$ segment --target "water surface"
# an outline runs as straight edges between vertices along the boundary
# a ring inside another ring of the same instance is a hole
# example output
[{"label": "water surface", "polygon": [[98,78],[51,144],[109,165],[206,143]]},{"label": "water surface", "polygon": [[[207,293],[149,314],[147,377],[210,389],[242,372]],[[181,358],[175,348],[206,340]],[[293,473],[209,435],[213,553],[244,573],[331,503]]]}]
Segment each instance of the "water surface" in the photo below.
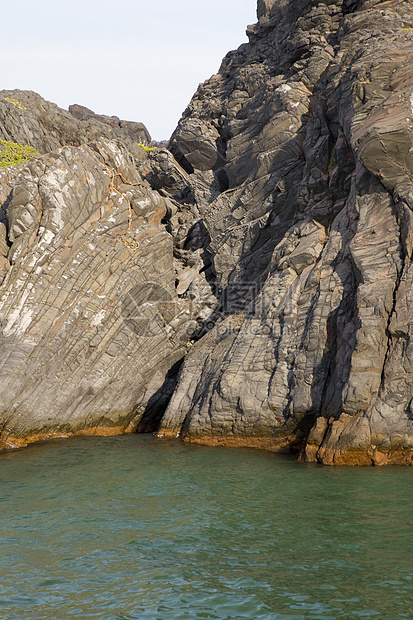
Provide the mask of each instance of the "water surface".
[{"label": "water surface", "polygon": [[172,441],[160,441],[148,436],[127,436],[110,438],[78,439],[51,443],[0,455],[0,619],[58,620],[92,618],[103,620],[170,620],[217,619],[288,620],[385,619],[413,618],[413,470],[409,468],[329,468],[302,464],[264,452],[192,446]]}]

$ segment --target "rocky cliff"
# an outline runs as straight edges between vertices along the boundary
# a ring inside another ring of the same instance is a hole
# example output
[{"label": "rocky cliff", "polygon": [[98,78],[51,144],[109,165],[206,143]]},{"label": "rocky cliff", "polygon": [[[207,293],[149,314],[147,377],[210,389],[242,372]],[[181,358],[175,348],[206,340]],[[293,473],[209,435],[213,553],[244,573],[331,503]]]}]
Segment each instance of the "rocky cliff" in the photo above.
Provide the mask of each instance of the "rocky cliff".
[{"label": "rocky cliff", "polygon": [[221,192],[202,213],[210,238],[206,251],[212,263],[222,302],[216,324],[194,347],[185,361],[177,387],[162,422],[160,432],[166,435],[179,433],[193,441],[298,450],[302,459],[327,463],[411,463],[413,451],[413,390],[411,330],[413,167],[413,6],[411,2],[369,0],[324,2],[305,0],[263,0],[258,3],[258,23],[247,30],[250,42],[226,56],[218,74],[200,86],[171,139],[170,148],[185,169],[220,183]]},{"label": "rocky cliff", "polygon": [[66,112],[25,91],[0,92],[0,138],[34,146],[42,155],[1,171],[0,249],[1,255],[0,317],[2,326],[0,375],[2,443],[18,445],[38,436],[79,432],[152,431],[201,443],[264,447],[276,451],[295,450],[301,459],[329,464],[413,463],[413,435],[412,253],[413,235],[413,5],[412,1],[347,0],[331,2],[304,0],[258,0],[258,24],[248,27],[249,42],[226,56],[218,73],[199,87],[166,148],[158,148],[149,158],[139,143],[148,144],[150,138],[143,126],[96,114],[78,105]]},{"label": "rocky cliff", "polygon": [[[106,434],[136,429],[143,415],[163,409],[173,389],[177,363],[184,355],[197,318],[207,312],[210,287],[195,268],[201,259],[195,253],[189,267],[184,260],[174,259],[174,238],[166,229],[166,223],[180,217],[181,205],[149,187],[139,171],[147,165],[148,155],[145,148],[151,138],[143,125],[100,116],[80,106],[72,106],[68,113],[33,93],[22,91],[0,91],[0,135],[3,152],[17,143],[29,144],[44,154],[0,170],[0,398],[1,444],[6,447],[20,445],[39,438],[77,433]],[[179,272],[185,274],[192,269],[192,276],[178,297]],[[196,291],[189,297],[188,289],[194,280]],[[192,214],[185,219],[193,222]]]}]

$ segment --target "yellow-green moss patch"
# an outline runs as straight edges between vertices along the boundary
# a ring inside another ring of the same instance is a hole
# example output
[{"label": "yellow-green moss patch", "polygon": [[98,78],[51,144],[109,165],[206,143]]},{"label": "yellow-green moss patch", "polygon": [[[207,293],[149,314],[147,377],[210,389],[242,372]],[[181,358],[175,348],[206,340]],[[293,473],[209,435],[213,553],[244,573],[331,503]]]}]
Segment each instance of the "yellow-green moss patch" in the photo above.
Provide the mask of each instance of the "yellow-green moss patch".
[{"label": "yellow-green moss patch", "polygon": [[139,143],[139,146],[147,153],[148,157],[149,157],[151,153],[155,150],[156,150],[157,147],[151,147],[147,146],[142,143]]},{"label": "yellow-green moss patch", "polygon": [[24,110],[28,109],[22,105],[18,100],[10,97],[5,97],[4,99],[15,106],[16,107],[23,110]]},{"label": "yellow-green moss patch", "polygon": [[19,164],[39,154],[32,146],[24,145],[4,140],[0,140],[0,168],[5,168],[5,167]]}]

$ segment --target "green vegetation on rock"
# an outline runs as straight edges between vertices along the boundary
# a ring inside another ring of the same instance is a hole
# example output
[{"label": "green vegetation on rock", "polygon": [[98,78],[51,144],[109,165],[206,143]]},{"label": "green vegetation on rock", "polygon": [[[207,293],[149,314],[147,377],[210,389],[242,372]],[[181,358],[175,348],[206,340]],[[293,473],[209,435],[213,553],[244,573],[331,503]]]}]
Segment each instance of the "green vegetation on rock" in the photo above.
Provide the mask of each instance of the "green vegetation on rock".
[{"label": "green vegetation on rock", "polygon": [[139,143],[139,146],[147,153],[148,157],[149,157],[154,150],[156,150],[157,147],[151,147],[147,146],[142,143]]},{"label": "green vegetation on rock", "polygon": [[18,100],[10,97],[5,97],[4,99],[15,106],[16,107],[20,109],[26,110],[27,108],[22,105]]},{"label": "green vegetation on rock", "polygon": [[39,154],[32,146],[24,145],[4,140],[0,140],[0,168],[5,168],[5,167],[19,164]]}]

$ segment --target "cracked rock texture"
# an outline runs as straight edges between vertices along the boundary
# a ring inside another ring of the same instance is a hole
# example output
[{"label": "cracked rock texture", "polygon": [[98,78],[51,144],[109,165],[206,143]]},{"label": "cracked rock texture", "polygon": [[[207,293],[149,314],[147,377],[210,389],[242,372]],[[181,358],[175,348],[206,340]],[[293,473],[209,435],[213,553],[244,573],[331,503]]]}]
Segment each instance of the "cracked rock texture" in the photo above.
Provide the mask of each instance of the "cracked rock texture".
[{"label": "cracked rock texture", "polygon": [[412,463],[413,450],[412,229],[413,187],[413,5],[411,1],[347,0],[340,1],[284,0],[258,0],[258,24],[248,27],[249,42],[226,56],[217,75],[200,86],[171,138],[170,149],[190,177],[213,178],[221,192],[203,208],[202,218],[210,239],[206,248],[222,301],[213,326],[195,345],[185,359],[179,381],[159,430],[161,435],[179,435],[195,442],[266,447],[273,450],[297,450],[301,459],[329,464]]},{"label": "cracked rock texture", "polygon": [[33,145],[42,156],[0,172],[0,349],[1,437],[4,445],[14,445],[52,433],[148,431],[206,444],[261,447],[275,451],[295,451],[302,460],[333,464],[413,464],[413,2],[409,0],[258,0],[258,23],[247,28],[249,42],[226,56],[218,73],[199,87],[168,143],[148,157],[137,143],[151,140],[143,125],[100,115],[76,104],[68,113],[26,91],[0,91],[0,138]]},{"label": "cracked rock texture", "polygon": [[203,265],[199,258],[191,261],[191,277],[185,276],[185,286],[177,293],[177,272],[185,272],[186,265],[174,256],[174,237],[166,228],[167,221],[179,217],[181,205],[153,190],[142,178],[139,170],[149,158],[137,141],[151,139],[142,124],[94,117],[92,111],[72,105],[74,117],[33,93],[21,91],[2,91],[0,95],[1,132],[4,139],[31,144],[44,154],[19,165],[3,168],[0,176],[0,447],[19,446],[39,438],[77,433],[106,434],[136,429],[143,417],[165,406],[174,385],[174,367],[184,355],[199,312],[204,316],[207,303],[201,299],[204,288],[211,295],[209,286],[199,272]]}]

